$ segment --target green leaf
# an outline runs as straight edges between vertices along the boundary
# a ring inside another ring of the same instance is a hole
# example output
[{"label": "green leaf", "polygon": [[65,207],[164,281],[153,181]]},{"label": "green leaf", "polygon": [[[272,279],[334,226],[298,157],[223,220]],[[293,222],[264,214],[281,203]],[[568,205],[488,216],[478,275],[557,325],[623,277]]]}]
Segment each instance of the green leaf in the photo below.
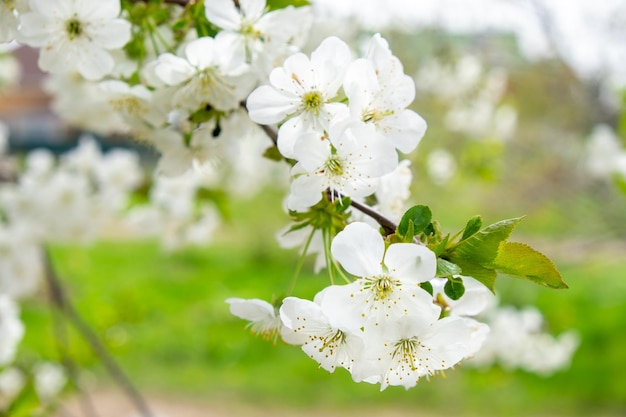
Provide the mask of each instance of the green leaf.
[{"label": "green leaf", "polygon": [[432,296],[434,293],[433,287],[432,285],[429,281],[425,281],[420,283],[419,286],[426,291]]},{"label": "green leaf", "polygon": [[479,214],[468,221],[463,232],[462,236],[461,241],[465,240],[473,235],[479,231],[482,225],[482,218]]},{"label": "green leaf", "polygon": [[455,264],[460,267],[464,276],[471,276],[483,284],[490,290],[495,293],[495,281],[497,277],[497,273],[494,269],[490,269],[477,264],[472,261],[463,258],[451,257],[451,261]]},{"label": "green leaf", "polygon": [[457,265],[451,262],[441,258],[437,258],[437,265],[436,276],[441,277],[449,277],[455,275],[459,275],[462,273],[462,269]]},{"label": "green leaf", "polygon": [[540,252],[523,243],[513,242],[506,242],[502,247],[496,259],[491,266],[500,272],[528,280],[547,287],[558,289],[568,288],[561,275],[551,260]]},{"label": "green leaf", "polygon": [[[449,241],[450,235],[448,234],[436,247],[433,252],[438,256],[442,254],[445,250]],[[429,248],[431,248],[432,250],[432,248],[429,244]]]},{"label": "green leaf", "polygon": [[468,238],[462,241],[454,248],[453,253],[457,257],[469,260],[478,265],[483,265],[491,263],[497,256],[501,243],[505,241],[522,219],[522,217],[504,220],[491,225]]},{"label": "green leaf", "polygon": [[309,5],[311,3],[307,0],[267,0],[267,4],[270,10],[282,9],[288,6],[300,7]]},{"label": "green leaf", "polygon": [[432,212],[428,206],[420,205],[416,205],[406,211],[397,227],[397,234],[408,239],[412,239],[416,235],[424,231],[425,229],[430,223],[432,219]]},{"label": "green leaf", "polygon": [[457,300],[461,298],[465,292],[464,284],[460,277],[449,277],[448,280],[444,286],[444,292],[449,298],[453,300]]},{"label": "green leaf", "polygon": [[189,116],[189,120],[193,123],[198,124],[203,123],[208,121],[213,117],[215,113],[212,109],[207,109],[203,108],[196,111]]},{"label": "green leaf", "polygon": [[264,152],[262,156],[268,159],[279,162],[283,160],[283,157],[276,146],[269,146]]}]

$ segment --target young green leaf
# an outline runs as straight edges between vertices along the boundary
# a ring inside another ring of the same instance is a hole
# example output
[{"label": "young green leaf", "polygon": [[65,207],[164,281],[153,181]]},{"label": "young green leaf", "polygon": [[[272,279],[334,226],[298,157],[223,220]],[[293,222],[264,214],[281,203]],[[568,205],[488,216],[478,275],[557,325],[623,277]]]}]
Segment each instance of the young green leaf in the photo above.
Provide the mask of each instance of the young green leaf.
[{"label": "young green leaf", "polygon": [[495,281],[497,277],[497,272],[493,269],[487,268],[477,264],[471,260],[470,260],[453,256],[449,260],[460,267],[462,271],[462,275],[473,277],[484,285],[490,290],[495,293]]},{"label": "young green leaf", "polygon": [[501,244],[508,238],[516,226],[523,219],[520,217],[501,221],[491,225],[459,243],[453,250],[455,257],[463,258],[479,265],[484,265],[493,262],[497,255]]},{"label": "young green leaf", "polygon": [[444,292],[449,298],[453,300],[457,300],[461,298],[465,291],[464,285],[462,279],[459,277],[449,277],[448,280],[444,286]]},{"label": "young green leaf", "polygon": [[441,258],[437,258],[437,263],[436,276],[441,277],[450,277],[454,275],[460,275],[462,272],[461,268],[457,265],[453,263]]},{"label": "young green leaf", "polygon": [[466,225],[461,238],[462,241],[465,240],[479,231],[482,225],[482,218],[479,214],[469,220]]},{"label": "young green leaf", "polygon": [[558,289],[568,288],[561,275],[551,260],[540,252],[523,243],[511,242],[507,242],[502,246],[498,255],[492,264],[493,268],[500,272],[528,280],[547,287]]},{"label": "young green leaf", "polygon": [[415,205],[405,212],[397,228],[397,235],[411,239],[416,235],[424,231],[425,229],[430,223],[432,219],[432,212],[428,206],[420,205]]}]

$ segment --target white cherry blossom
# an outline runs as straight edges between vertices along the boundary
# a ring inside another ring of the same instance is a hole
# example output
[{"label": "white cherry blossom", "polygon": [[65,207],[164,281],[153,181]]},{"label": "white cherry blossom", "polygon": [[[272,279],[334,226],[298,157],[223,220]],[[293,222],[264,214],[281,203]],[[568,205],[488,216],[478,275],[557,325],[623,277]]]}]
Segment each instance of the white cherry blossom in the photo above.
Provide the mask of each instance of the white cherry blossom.
[{"label": "white cherry blossom", "polygon": [[382,391],[389,386],[403,386],[408,389],[416,385],[420,378],[433,376],[436,372],[451,368],[468,355],[469,328],[463,319],[456,317],[449,317],[438,320],[438,314],[426,314],[402,316],[396,320],[386,322],[384,326],[369,326],[365,328],[366,349],[363,353],[363,359],[355,364],[352,374],[355,381],[380,382]]},{"label": "white cherry blossom", "polygon": [[20,27],[19,40],[31,46],[40,47],[39,65],[42,70],[54,73],[65,73],[77,71],[88,80],[98,80],[113,70],[114,62],[108,50],[122,48],[131,38],[131,26],[129,22],[119,17],[121,9],[119,0],[86,0],[69,2],[58,0],[29,0],[30,11],[20,15]]},{"label": "white cherry blossom", "polygon": [[411,152],[416,147],[426,131],[426,123],[422,117],[406,107],[413,101],[415,94],[415,85],[413,79],[404,73],[402,65],[397,57],[393,56],[385,40],[377,33],[370,42],[367,57],[354,61],[347,70],[344,83],[344,89],[349,101],[350,112],[352,117],[365,123],[373,123],[379,132],[396,148],[405,153]]},{"label": "white cherry blossom", "polygon": [[207,19],[222,29],[221,36],[226,36],[233,39],[237,51],[245,54],[246,61],[252,64],[262,77],[267,76],[280,58],[284,59],[288,53],[293,53],[304,41],[312,22],[312,14],[309,7],[302,7],[296,8],[290,6],[267,13],[265,0],[247,0],[239,1],[238,8],[232,0],[212,0],[204,3]]},{"label": "white cherry blossom", "polygon": [[420,287],[419,283],[433,278],[436,271],[436,258],[434,253],[424,246],[410,243],[399,243],[390,245],[385,252],[384,240],[378,231],[365,223],[357,222],[350,224],[332,240],[331,253],[347,272],[357,276],[356,281],[350,284],[332,287],[326,295],[322,305],[327,302],[335,305],[336,313],[353,318],[353,328],[358,329],[365,325],[366,321],[373,320],[375,325],[382,324],[406,315],[439,316],[440,308],[434,304],[430,295]]},{"label": "white cherry blossom", "polygon": [[397,155],[395,150],[385,145],[377,136],[373,126],[355,125],[346,129],[331,127],[328,141],[313,132],[310,133],[310,137],[300,141],[294,150],[300,159],[292,170],[293,179],[287,201],[287,205],[290,210],[303,210],[316,204],[322,197],[322,192],[331,189],[356,199],[362,198],[375,192],[378,179],[397,168]]},{"label": "white cherry blossom", "polygon": [[154,69],[155,74],[167,85],[179,87],[172,97],[174,103],[177,108],[193,111],[208,105],[222,111],[236,109],[255,84],[255,79],[249,71],[247,66],[238,54],[232,41],[218,34],[215,38],[203,37],[189,42],[184,49],[185,59],[170,53],[161,54]]},{"label": "white cherry blossom", "polygon": [[279,335],[286,343],[299,345],[304,341],[304,337],[297,335],[290,329],[286,328],[281,319],[276,308],[266,301],[258,299],[229,298],[225,301],[229,304],[231,314],[249,321],[248,327],[250,327],[251,332],[259,335],[265,339],[275,341]]},{"label": "white cherry blossom", "polygon": [[278,134],[278,146],[283,156],[294,158],[293,148],[302,132],[312,129],[321,133],[328,128],[333,117],[344,109],[345,105],[331,101],[336,97],[342,84],[345,70],[352,58],[348,45],[335,37],[329,37],[312,53],[310,59],[305,54],[297,53],[286,59],[282,67],[274,69],[270,75],[270,85],[263,85],[254,90],[247,99],[247,106],[251,120],[261,124],[270,124],[277,123],[289,118],[281,127]]},{"label": "white cherry blossom", "polygon": [[[359,359],[363,346],[363,342],[360,336],[351,332],[349,328],[342,326],[342,317],[337,315],[327,316],[320,305],[316,302],[287,296],[283,301],[280,311],[281,320],[289,330],[300,337],[305,338],[302,342],[302,350],[329,372],[333,372],[337,366],[351,370],[354,362]],[[318,295],[319,299],[324,295]]]}]

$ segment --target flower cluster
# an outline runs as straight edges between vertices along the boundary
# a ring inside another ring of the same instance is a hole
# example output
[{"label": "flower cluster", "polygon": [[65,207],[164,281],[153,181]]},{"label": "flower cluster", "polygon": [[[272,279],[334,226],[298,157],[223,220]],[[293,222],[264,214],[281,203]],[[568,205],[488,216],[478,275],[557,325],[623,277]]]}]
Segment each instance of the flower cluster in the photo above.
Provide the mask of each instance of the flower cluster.
[{"label": "flower cluster", "polygon": [[485,367],[497,362],[507,369],[518,368],[545,376],[549,376],[557,371],[568,367],[574,353],[580,342],[578,334],[572,330],[563,333],[556,337],[552,336],[544,331],[545,323],[541,313],[535,308],[529,306],[519,310],[508,306],[490,309],[483,318],[488,323],[491,330],[484,343],[482,348],[468,363],[474,366]]},{"label": "flower cluster", "polygon": [[278,149],[284,157],[297,161],[291,172],[292,178],[291,190],[287,200],[289,210],[304,211],[319,202],[326,190],[331,189],[356,199],[363,198],[374,193],[381,177],[392,172],[398,165],[396,149],[406,153],[415,148],[425,132],[426,124],[419,115],[406,107],[413,101],[415,89],[413,80],[404,73],[401,63],[391,52],[386,41],[378,34],[370,40],[365,58],[354,59],[347,44],[335,37],[326,38],[309,57],[301,53],[294,54],[269,74],[270,85],[260,86],[249,95],[247,105],[251,120],[261,124],[280,123],[277,140]]},{"label": "flower cluster", "polygon": [[[292,297],[285,298],[279,311],[280,321],[268,304],[265,314],[242,314],[242,304],[259,305],[259,300],[230,300],[232,314],[257,322],[253,329],[262,329],[261,333],[280,333],[286,342],[301,345],[303,351],[331,373],[338,367],[348,369],[356,382],[381,383],[381,390],[390,385],[400,385],[410,389],[420,378],[433,376],[438,372],[452,367],[478,350],[488,331],[486,326],[468,317],[446,314],[437,298],[427,292],[420,284],[435,280],[436,264],[435,254],[424,246],[412,243],[395,243],[387,246],[378,231],[365,223],[353,222],[336,236],[331,245],[332,255],[347,272],[357,276],[353,282],[343,285],[332,285],[319,292],[313,301]],[[481,309],[474,307],[473,315]]]}]

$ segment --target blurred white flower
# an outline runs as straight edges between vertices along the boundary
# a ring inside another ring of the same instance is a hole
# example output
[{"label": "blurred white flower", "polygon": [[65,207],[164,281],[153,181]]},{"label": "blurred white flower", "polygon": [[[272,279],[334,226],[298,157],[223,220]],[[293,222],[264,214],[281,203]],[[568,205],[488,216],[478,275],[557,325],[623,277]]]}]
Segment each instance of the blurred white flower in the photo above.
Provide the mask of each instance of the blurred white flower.
[{"label": "blurred white flower", "polygon": [[98,80],[113,70],[115,62],[107,50],[122,48],[131,38],[131,24],[127,21],[119,17],[121,9],[119,0],[84,0],[77,2],[52,2],[48,0],[29,0],[30,11],[20,15],[19,40],[28,45],[40,48],[39,65],[42,70],[54,73],[68,73],[76,70],[87,80]]},{"label": "blurred white flower", "polygon": [[48,402],[58,395],[67,383],[67,377],[62,366],[57,363],[51,362],[40,362],[33,368],[35,389],[42,402]]},{"label": "blurred white flower", "polygon": [[221,28],[221,35],[232,39],[236,50],[244,54],[243,58],[252,65],[254,69],[263,78],[290,53],[294,53],[303,44],[312,22],[312,14],[309,7],[301,7],[295,8],[291,6],[268,12],[265,0],[245,0],[236,5],[232,0],[212,0],[204,3],[206,16],[209,21]]},{"label": "blurred white flower", "polygon": [[529,306],[519,310],[509,307],[497,307],[491,310],[483,319],[489,326],[491,330],[482,347],[468,363],[475,366],[484,367],[497,363],[506,369],[512,369],[519,368],[542,375],[547,376],[568,367],[574,353],[580,342],[579,337],[575,331],[564,332],[557,337],[552,336],[543,330],[544,322],[543,317],[537,309]]},{"label": "blurred white flower", "polygon": [[[17,346],[21,340],[24,334],[24,326],[19,317],[19,306],[5,293],[0,290],[0,368],[12,362],[16,354]],[[0,395],[2,390],[0,386]]]},{"label": "blurred white flower", "polygon": [[0,407],[5,407],[20,391],[24,386],[26,382],[26,378],[22,371],[15,367],[8,367],[0,372]]},{"label": "blurred white flower", "polygon": [[614,175],[618,175],[626,179],[626,149],[622,144],[619,138],[612,128],[607,125],[602,124],[594,127],[588,139],[585,160],[588,171],[594,177],[604,179],[609,179]]},{"label": "blurred white flower", "polygon": [[40,249],[33,237],[33,232],[30,227],[18,224],[6,225],[0,224],[0,294],[18,299],[33,294],[36,290],[43,275],[43,266]]},{"label": "blurred white flower", "polygon": [[426,168],[430,178],[436,185],[442,185],[446,183],[455,175],[457,168],[457,164],[453,155],[445,149],[441,148],[431,151],[428,155]]},{"label": "blurred white flower", "polygon": [[208,105],[218,110],[225,111],[236,109],[249,93],[256,81],[242,57],[238,54],[232,39],[218,35],[214,38],[206,37],[199,38],[188,43],[184,49],[185,58],[168,53],[159,55],[157,63],[154,68],[154,72],[166,85],[178,87],[172,98],[175,107],[190,111],[194,111]]}]

